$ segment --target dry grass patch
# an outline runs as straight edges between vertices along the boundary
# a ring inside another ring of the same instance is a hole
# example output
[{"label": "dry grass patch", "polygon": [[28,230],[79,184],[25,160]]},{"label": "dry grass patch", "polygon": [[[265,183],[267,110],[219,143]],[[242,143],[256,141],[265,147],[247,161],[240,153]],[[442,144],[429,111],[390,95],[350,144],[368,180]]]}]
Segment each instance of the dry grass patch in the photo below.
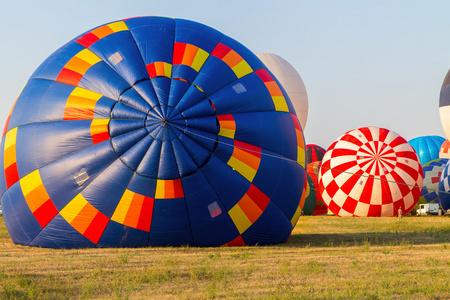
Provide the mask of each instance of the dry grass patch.
[{"label": "dry grass patch", "polygon": [[153,298],[198,299],[229,298],[316,299],[450,299],[449,285],[450,249],[450,218],[440,217],[406,217],[399,223],[396,218],[342,218],[321,216],[317,217],[301,217],[288,243],[280,245],[264,247],[232,247],[210,248],[184,247],[170,248],[94,249],[60,250],[26,247],[14,245],[7,234],[3,220],[0,216],[0,299],[144,299]]}]

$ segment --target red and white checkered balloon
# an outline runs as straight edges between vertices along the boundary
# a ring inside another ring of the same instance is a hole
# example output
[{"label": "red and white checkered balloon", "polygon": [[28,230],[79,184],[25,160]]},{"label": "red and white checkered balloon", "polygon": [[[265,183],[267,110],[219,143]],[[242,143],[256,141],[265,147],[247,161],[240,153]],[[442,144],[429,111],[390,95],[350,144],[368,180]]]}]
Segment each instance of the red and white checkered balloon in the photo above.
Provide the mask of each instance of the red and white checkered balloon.
[{"label": "red and white checkered balloon", "polygon": [[323,158],[319,181],[320,189],[324,202],[335,215],[342,216],[374,217],[381,216],[396,216],[400,207],[403,214],[408,213],[415,205],[420,197],[423,180],[423,173],[418,156],[412,146],[403,138],[396,133],[383,128],[371,127],[363,127],[346,133],[335,141],[328,149]]}]

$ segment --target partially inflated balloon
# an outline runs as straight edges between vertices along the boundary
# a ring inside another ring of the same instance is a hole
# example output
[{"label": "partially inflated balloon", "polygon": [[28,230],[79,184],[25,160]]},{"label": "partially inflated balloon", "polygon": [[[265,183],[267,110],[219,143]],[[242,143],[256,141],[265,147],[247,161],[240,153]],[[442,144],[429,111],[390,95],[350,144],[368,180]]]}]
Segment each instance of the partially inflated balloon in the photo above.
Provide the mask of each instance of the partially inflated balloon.
[{"label": "partially inflated balloon", "polygon": [[399,207],[405,215],[414,207],[420,196],[422,184],[422,168],[416,153],[410,144],[399,135],[386,129],[374,127],[363,127],[346,133],[335,141],[328,149],[322,161],[319,184],[323,199],[331,211],[337,216],[358,216],[363,217],[392,216],[397,215]]},{"label": "partially inflated balloon", "polygon": [[306,185],[304,165],[305,155],[303,134],[292,104],[278,81],[255,55],[238,42],[207,26],[187,20],[158,17],[140,17],[105,24],[78,36],[51,55],[33,74],[17,100],[5,127],[1,160],[5,170],[0,178],[1,202],[7,229],[16,244],[60,248],[89,247],[123,247],[185,245],[207,246],[281,243],[287,240],[301,213]]},{"label": "partially inflated balloon", "polygon": [[316,162],[309,163],[307,166],[307,172],[310,177],[311,177],[315,190],[315,203],[314,210],[312,214],[313,215],[320,215],[327,214],[328,209],[323,200],[320,192],[319,185],[319,178],[321,163],[320,161],[314,161]]},{"label": "partially inflated balloon", "polygon": [[322,161],[323,157],[325,153],[325,149],[317,145],[313,144],[308,144],[306,145],[307,157],[307,164],[318,161]]},{"label": "partially inflated balloon", "polygon": [[450,207],[450,159],[446,164],[440,178],[439,185],[439,194],[438,192],[439,201],[440,205],[444,211],[447,211]]},{"label": "partially inflated balloon", "polygon": [[436,136],[421,136],[408,141],[414,149],[419,157],[421,164],[423,165],[427,163],[432,160],[439,158],[439,152],[442,145],[445,141],[444,137]]},{"label": "partially inflated balloon", "polygon": [[303,130],[304,130],[307,122],[308,112],[308,98],[306,88],[302,79],[296,69],[287,61],[278,55],[271,53],[256,53],[257,56],[276,77],[284,88],[292,102]]},{"label": "partially inflated balloon", "polygon": [[439,183],[441,175],[449,159],[443,158],[440,159],[437,159],[430,161],[423,166],[423,188],[419,199],[418,204],[427,203],[439,203],[438,195]]},{"label": "partially inflated balloon", "polygon": [[303,211],[304,215],[313,215],[316,204],[316,192],[314,184],[312,178],[307,173],[307,186],[305,202],[303,207]]}]

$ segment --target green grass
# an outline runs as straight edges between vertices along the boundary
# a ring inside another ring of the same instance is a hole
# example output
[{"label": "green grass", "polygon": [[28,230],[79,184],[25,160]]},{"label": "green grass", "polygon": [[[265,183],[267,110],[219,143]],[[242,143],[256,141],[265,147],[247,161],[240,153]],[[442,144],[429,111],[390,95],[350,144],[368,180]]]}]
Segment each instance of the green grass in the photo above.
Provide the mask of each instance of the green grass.
[{"label": "green grass", "polygon": [[192,247],[57,250],[19,246],[12,243],[7,233],[2,216],[0,219],[0,299],[146,299],[150,298],[197,299],[231,298],[276,299],[450,299],[449,279],[450,267],[450,217],[406,217],[400,222],[395,218],[341,218],[330,216],[307,217],[302,216],[287,243],[274,246],[202,248]]}]

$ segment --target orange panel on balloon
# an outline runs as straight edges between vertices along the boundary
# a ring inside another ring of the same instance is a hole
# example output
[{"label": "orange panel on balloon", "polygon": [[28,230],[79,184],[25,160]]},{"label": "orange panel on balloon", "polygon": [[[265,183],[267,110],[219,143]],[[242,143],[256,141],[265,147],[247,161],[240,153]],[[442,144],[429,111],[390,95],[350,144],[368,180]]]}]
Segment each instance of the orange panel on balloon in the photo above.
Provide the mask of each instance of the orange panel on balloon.
[{"label": "orange panel on balloon", "polygon": [[85,34],[76,40],[77,43],[87,48],[89,47],[100,39],[101,39],[107,36],[116,32],[127,30],[129,29],[123,21],[118,21],[120,22],[116,22],[101,26]]},{"label": "orange panel on balloon", "polygon": [[87,238],[94,243],[97,243],[101,236],[109,221],[109,218],[104,215],[93,206],[79,193],[75,198],[70,201],[60,212],[61,216],[76,230]]},{"label": "orange panel on balloon", "polygon": [[140,194],[135,193],[127,189],[122,196],[122,197],[111,219],[112,220],[124,225],[149,232],[151,227],[151,223],[153,211],[154,199]]},{"label": "orange panel on balloon", "polygon": [[17,137],[18,127],[16,127],[6,133],[4,145],[4,151],[3,158],[5,177],[7,188],[11,187],[15,183],[19,180],[19,176],[17,167],[16,158],[16,141]]},{"label": "orange panel on balloon", "polygon": [[157,180],[155,199],[164,199],[179,198],[184,197],[184,192],[182,186],[181,180],[180,179],[177,179],[173,180]]},{"label": "orange panel on balloon", "polygon": [[220,128],[218,135],[234,139],[235,134],[236,130],[236,124],[234,119],[232,115],[230,114],[226,114],[224,115],[217,115],[217,118],[219,122]]},{"label": "orange panel on balloon", "polygon": [[102,60],[96,55],[88,49],[83,49],[68,61],[57,77],[56,81],[64,83],[71,85],[77,86],[88,69]]},{"label": "orange panel on balloon", "polygon": [[93,143],[96,144],[104,141],[110,138],[109,134],[108,125],[110,120],[108,119],[93,119],[93,120],[90,127],[90,131]]},{"label": "orange panel on balloon", "polygon": [[268,197],[260,190],[255,186],[252,183],[246,193],[235,206],[231,208],[228,212],[236,227],[241,234],[246,230],[259,218],[266,208],[270,201],[270,198]]},{"label": "orange panel on balloon", "polygon": [[35,170],[35,171],[27,175],[20,180],[20,185],[25,199],[31,211],[42,228],[46,226],[57,214],[58,212],[46,190],[43,184],[42,180],[40,176],[39,170]]},{"label": "orange panel on balloon", "polygon": [[301,126],[298,119],[296,115],[292,114],[291,115],[291,116],[293,120],[295,128],[297,140],[297,162],[305,168],[306,166],[306,158],[305,143],[303,133],[301,129]]}]

